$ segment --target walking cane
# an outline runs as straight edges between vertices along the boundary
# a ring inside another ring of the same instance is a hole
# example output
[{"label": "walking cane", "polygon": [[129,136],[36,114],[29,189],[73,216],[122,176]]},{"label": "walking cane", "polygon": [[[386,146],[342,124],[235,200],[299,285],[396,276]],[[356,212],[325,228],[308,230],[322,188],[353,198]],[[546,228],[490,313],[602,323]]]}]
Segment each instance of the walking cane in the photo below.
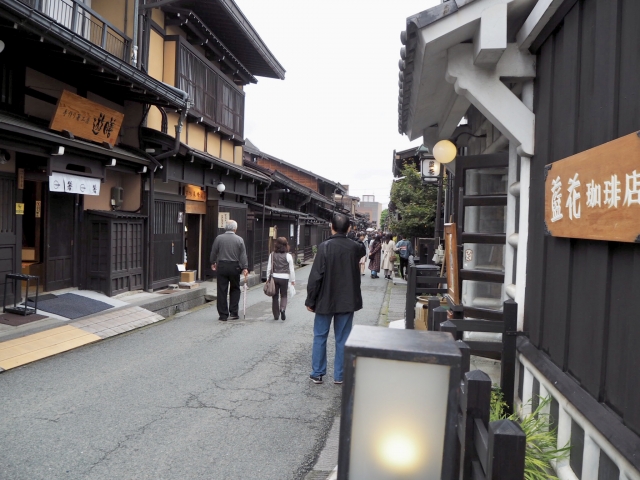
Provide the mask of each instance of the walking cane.
[{"label": "walking cane", "polygon": [[246,320],[246,301],[248,285],[247,284],[247,278],[245,275],[245,282],[243,288],[243,320]]}]

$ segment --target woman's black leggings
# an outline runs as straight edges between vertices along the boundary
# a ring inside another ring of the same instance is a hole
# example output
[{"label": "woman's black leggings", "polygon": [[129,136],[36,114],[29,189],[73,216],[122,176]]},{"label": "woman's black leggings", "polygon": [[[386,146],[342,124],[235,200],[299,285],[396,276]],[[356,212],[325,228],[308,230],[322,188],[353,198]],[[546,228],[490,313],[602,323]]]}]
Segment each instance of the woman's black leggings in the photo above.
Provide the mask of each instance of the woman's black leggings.
[{"label": "woman's black leggings", "polygon": [[272,299],[272,309],[275,320],[279,318],[280,312],[286,310],[287,302],[288,286],[289,280],[273,277],[274,282],[275,280],[276,292]]}]

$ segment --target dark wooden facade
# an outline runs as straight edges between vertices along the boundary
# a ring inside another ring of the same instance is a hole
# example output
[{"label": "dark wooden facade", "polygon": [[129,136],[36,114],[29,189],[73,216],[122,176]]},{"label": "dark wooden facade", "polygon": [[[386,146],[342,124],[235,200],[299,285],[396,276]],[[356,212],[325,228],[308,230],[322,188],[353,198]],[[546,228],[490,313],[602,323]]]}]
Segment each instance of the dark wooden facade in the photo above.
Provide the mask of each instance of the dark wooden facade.
[{"label": "dark wooden facade", "polygon": [[85,266],[85,275],[84,288],[101,292],[109,296],[116,295],[123,292],[142,289],[144,285],[144,232],[147,219],[145,215],[133,214],[125,212],[86,211],[85,252],[84,256]]},{"label": "dark wooden facade", "polygon": [[544,234],[544,169],[545,165],[636,131],[640,129],[640,91],[637,86],[640,70],[640,30],[637,25],[640,14],[640,3],[635,0],[581,0],[564,3],[550,24],[549,33],[532,46],[537,56],[537,72],[535,96],[536,130],[536,154],[531,163],[530,212],[525,319],[524,329],[528,332],[532,343],[549,357],[551,361],[598,401],[616,414],[631,431],[640,434],[640,409],[636,406],[640,395],[640,350],[636,347],[640,334],[640,245],[549,237]]}]

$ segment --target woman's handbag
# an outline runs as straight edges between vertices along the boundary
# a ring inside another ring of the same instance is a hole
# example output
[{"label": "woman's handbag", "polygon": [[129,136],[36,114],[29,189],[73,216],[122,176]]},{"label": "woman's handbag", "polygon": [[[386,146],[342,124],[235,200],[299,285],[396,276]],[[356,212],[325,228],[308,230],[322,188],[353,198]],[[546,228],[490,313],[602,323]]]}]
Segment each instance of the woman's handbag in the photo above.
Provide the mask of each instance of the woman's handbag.
[{"label": "woman's handbag", "polygon": [[396,254],[392,252],[389,257],[389,262],[391,262],[391,263],[395,262],[397,258],[396,259]]},{"label": "woman's handbag", "polygon": [[[265,284],[263,288],[264,294],[270,297],[273,297],[276,293],[276,289],[275,280],[274,280],[272,275],[270,275]],[[273,260],[271,257],[272,271],[274,266],[273,264]]]}]

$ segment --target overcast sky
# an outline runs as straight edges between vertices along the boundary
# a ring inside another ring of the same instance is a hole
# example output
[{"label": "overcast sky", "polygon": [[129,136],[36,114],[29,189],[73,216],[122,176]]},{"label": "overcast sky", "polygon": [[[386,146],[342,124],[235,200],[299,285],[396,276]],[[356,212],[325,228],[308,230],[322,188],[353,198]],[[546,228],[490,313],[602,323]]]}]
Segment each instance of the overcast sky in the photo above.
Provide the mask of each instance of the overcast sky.
[{"label": "overcast sky", "polygon": [[260,150],[328,178],[350,186],[350,193],[357,196],[372,195],[386,207],[392,178],[391,169],[393,150],[402,150],[422,144],[420,140],[412,142],[398,133],[398,62],[400,58],[400,32],[405,29],[407,17],[438,4],[441,0],[372,0],[235,0],[274,55],[286,70],[285,81],[258,77],[258,84],[246,86],[245,134]]}]

